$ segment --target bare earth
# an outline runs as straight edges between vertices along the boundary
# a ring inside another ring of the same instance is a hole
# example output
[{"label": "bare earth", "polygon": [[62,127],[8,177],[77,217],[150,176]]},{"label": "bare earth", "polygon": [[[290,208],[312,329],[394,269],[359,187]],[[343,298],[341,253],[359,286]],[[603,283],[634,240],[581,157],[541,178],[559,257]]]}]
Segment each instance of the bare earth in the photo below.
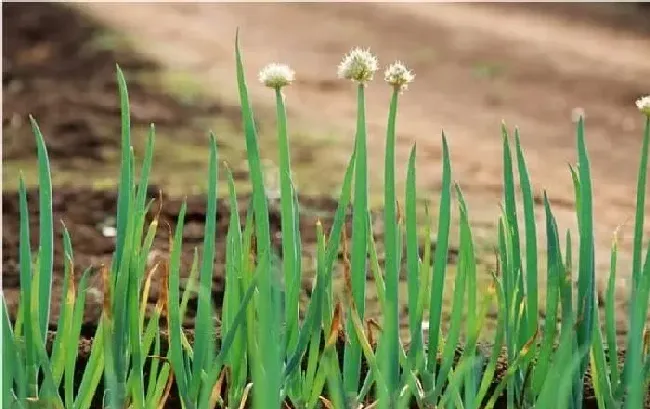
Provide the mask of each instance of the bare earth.
[{"label": "bare earth", "polygon": [[[189,72],[219,99],[236,102],[234,63],[234,37],[237,26],[241,31],[241,43],[256,115],[273,119],[273,96],[256,81],[256,73],[266,62],[288,62],[297,72],[297,82],[286,91],[293,130],[331,132],[330,140],[316,156],[326,156],[327,169],[321,171],[340,177],[351,150],[355,113],[354,89],[350,83],[336,79],[336,66],[345,52],[355,46],[370,47],[378,56],[382,67],[399,58],[416,72],[416,82],[401,98],[398,126],[398,164],[400,175],[404,175],[408,151],[417,142],[420,195],[436,201],[440,183],[441,129],[449,137],[454,175],[468,199],[477,239],[493,243],[502,183],[500,123],[504,120],[511,131],[519,126],[532,179],[539,196],[546,188],[561,228],[575,230],[572,184],[567,164],[576,162],[575,134],[572,113],[582,110],[586,113],[587,139],[593,174],[599,289],[605,286],[612,233],[620,223],[619,290],[626,294],[625,285],[629,272],[636,185],[643,121],[633,102],[650,91],[650,32],[624,23],[609,26],[597,19],[576,19],[576,13],[545,9],[545,5],[355,4],[93,4],[77,6],[135,40],[145,52],[172,70]],[[372,192],[380,193],[383,168],[383,140],[390,89],[377,81],[368,88],[367,115],[370,135]],[[538,233],[543,240],[543,208],[538,207]]]}]

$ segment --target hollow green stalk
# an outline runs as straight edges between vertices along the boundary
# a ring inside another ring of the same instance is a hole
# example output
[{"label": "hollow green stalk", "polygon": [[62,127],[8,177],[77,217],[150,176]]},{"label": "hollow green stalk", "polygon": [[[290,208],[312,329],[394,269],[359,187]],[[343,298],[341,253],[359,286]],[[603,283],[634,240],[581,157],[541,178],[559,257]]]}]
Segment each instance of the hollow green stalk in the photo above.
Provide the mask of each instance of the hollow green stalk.
[{"label": "hollow green stalk", "polygon": [[[421,319],[418,315],[418,304],[420,289],[424,283],[420,283],[420,274],[418,244],[418,236],[416,214],[416,203],[417,199],[416,186],[416,170],[415,166],[416,152],[415,144],[410,151],[406,181],[405,201],[406,215],[406,224],[405,228],[406,246],[407,278],[409,321],[409,329],[411,341],[411,346],[409,350],[409,358],[413,367],[415,367],[418,352],[421,352],[422,338],[421,330],[422,324]],[[430,251],[430,246],[425,244],[425,249]],[[425,242],[431,239],[425,236]],[[428,269],[428,265],[425,265],[423,269]]]},{"label": "hollow green stalk", "polygon": [[[199,278],[198,306],[196,320],[196,333],[194,353],[192,381],[190,385],[190,393],[195,400],[198,396],[200,381],[202,372],[207,372],[214,357],[215,346],[214,337],[216,330],[212,307],[212,282],[214,270],[215,244],[217,205],[217,147],[214,135],[210,133],[209,142],[210,142],[207,207],[204,236],[204,253]],[[175,304],[179,299],[174,299]]]},{"label": "hollow green stalk", "polygon": [[[580,206],[579,210],[580,218],[580,240],[578,294],[578,316],[580,320],[577,325],[578,348],[582,350],[588,349],[592,341],[593,329],[593,318],[595,287],[595,265],[593,219],[592,196],[592,185],[589,160],[584,135],[584,118],[579,118],[577,135],[579,166],[578,171],[580,183]],[[577,386],[582,384],[589,357],[585,356],[580,365],[579,370],[574,379]],[[577,387],[577,394],[574,390],[574,404],[580,409],[582,400],[582,388]]]},{"label": "hollow green stalk", "polygon": [[642,295],[648,278],[646,271],[650,253],[646,254],[645,266],[641,266],[641,254],[643,243],[643,233],[645,197],[650,139],[650,116],[646,116],[644,135],[640,164],[638,175],[637,197],[633,257],[633,282],[631,288],[629,313],[630,327],[626,348],[626,356],[622,373],[623,386],[628,385],[633,372],[637,372],[631,368],[640,364],[634,361],[639,358],[638,350],[642,335],[638,330],[646,314],[640,315],[639,306],[643,309],[647,309],[648,299]]},{"label": "hollow green stalk", "polygon": [[[270,231],[268,205],[265,194],[264,181],[261,164],[259,147],[252,109],[250,105],[241,54],[239,46],[239,32],[237,32],[235,42],[236,71],[239,94],[242,111],[247,154],[253,193],[253,206],[255,218],[255,224],[256,252],[259,259],[271,257]],[[280,354],[278,342],[260,342],[260,355],[262,362],[256,363],[253,373],[254,383],[258,386],[253,389],[254,395],[254,406],[257,408],[280,407],[280,376]],[[259,282],[258,335],[259,339],[267,338],[273,340],[279,340],[279,323],[277,299],[274,295],[274,287],[271,269],[261,273]]]},{"label": "hollow green stalk", "polygon": [[526,267],[525,271],[526,283],[526,299],[528,316],[526,334],[526,339],[533,336],[538,327],[539,305],[538,279],[537,242],[537,231],[535,221],[534,205],[532,189],[530,178],[521,144],[518,127],[515,130],[515,141],[517,160],[517,165],[524,207],[525,235],[525,249]]},{"label": "hollow green stalk", "polygon": [[283,96],[280,87],[275,89],[277,116],[278,142],[280,171],[281,215],[281,227],[282,239],[284,279],[286,291],[285,320],[287,343],[286,347],[288,353],[293,353],[298,339],[298,321],[300,278],[300,255],[297,251],[297,242],[295,232],[297,223],[293,204],[294,192],[291,176],[291,167],[287,125],[286,110]]},{"label": "hollow green stalk", "polygon": [[[356,307],[360,319],[364,320],[365,306],[365,295],[367,248],[367,158],[364,84],[359,84],[357,90],[357,127],[355,141],[356,158],[355,165],[352,241],[351,267],[352,281],[352,299]],[[350,335],[350,343],[346,345],[344,353],[344,389],[348,398],[355,396],[358,390],[361,365],[361,347],[359,339],[355,334],[352,318],[349,313],[346,325],[346,333]]]},{"label": "hollow green stalk", "polygon": [[633,259],[632,268],[632,274],[634,286],[637,286],[642,270],[643,229],[645,213],[645,197],[647,185],[648,160],[650,145],[650,116],[646,116],[645,121],[644,135],[638,174],[637,187],[636,209],[634,233]]},{"label": "hollow green stalk", "polygon": [[429,317],[430,323],[428,337],[428,346],[427,371],[433,375],[436,373],[437,361],[437,355],[440,339],[440,333],[443,292],[447,264],[449,241],[449,232],[451,220],[451,166],[448,145],[444,133],[442,134],[443,162],[442,183],[439,210],[437,238],[434,259],[433,275],[431,287],[429,310]]},{"label": "hollow green stalk", "polygon": [[399,379],[399,356],[396,352],[399,345],[399,301],[398,297],[399,275],[399,266],[398,261],[400,250],[398,246],[398,234],[395,186],[395,134],[398,99],[400,91],[396,86],[393,90],[390,106],[386,138],[384,190],[384,217],[385,239],[385,261],[386,303],[382,348],[384,352],[381,361],[383,375],[389,395],[380,400],[380,408],[388,408],[394,406]]},{"label": "hollow green stalk", "polygon": [[38,291],[39,303],[39,327],[43,343],[46,339],[50,312],[52,284],[53,254],[54,250],[53,243],[53,221],[52,198],[52,183],[50,169],[49,158],[43,136],[34,118],[30,116],[31,123],[33,132],[36,137],[38,162],[39,192],[39,285]]},{"label": "hollow green stalk", "polygon": [[19,186],[19,206],[20,234],[19,253],[20,277],[20,290],[24,328],[23,328],[25,344],[25,369],[26,381],[19,390],[24,391],[26,396],[37,396],[38,392],[38,371],[34,354],[34,341],[31,327],[28,323],[32,322],[32,315],[29,306],[31,304],[32,292],[32,272],[28,206],[26,189],[23,177],[21,176]]}]

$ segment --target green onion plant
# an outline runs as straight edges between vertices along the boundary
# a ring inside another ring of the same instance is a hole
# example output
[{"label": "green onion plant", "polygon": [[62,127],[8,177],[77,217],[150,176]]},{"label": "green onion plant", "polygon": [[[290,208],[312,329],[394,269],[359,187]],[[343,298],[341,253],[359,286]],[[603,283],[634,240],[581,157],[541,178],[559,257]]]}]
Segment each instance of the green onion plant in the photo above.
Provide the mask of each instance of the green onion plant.
[{"label": "green onion plant", "polygon": [[[331,225],[300,226],[300,197],[292,176],[285,91],[295,78],[294,70],[283,64],[269,64],[260,73],[259,80],[274,91],[277,123],[281,229],[281,255],[272,247],[268,198],[257,131],[237,32],[235,43],[235,66],[252,192],[247,208],[240,209],[236,185],[228,164],[220,160],[216,134],[209,133],[205,228],[202,248],[194,250],[190,271],[183,271],[183,229],[187,207],[184,200],[174,226],[169,226],[169,255],[152,264],[149,257],[158,233],[160,205],[147,194],[155,143],[155,127],[151,125],[141,163],[133,150],[127,84],[124,73],[116,67],[122,129],[115,251],[109,265],[77,272],[70,234],[64,226],[62,237],[54,237],[51,176],[46,144],[35,119],[30,117],[37,148],[39,217],[37,249],[31,247],[27,188],[21,176],[18,192],[20,227],[19,261],[20,295],[17,313],[12,317],[2,293],[2,406],[8,408],[44,407],[86,409],[93,407],[147,409],[163,408],[174,394],[183,409],[231,408],[495,408],[583,408],[585,383],[589,379],[600,409],[637,409],[648,403],[650,376],[650,335],[647,318],[650,301],[650,246],[643,234],[650,139],[650,97],[636,102],[645,119],[638,179],[631,272],[617,266],[619,248],[614,235],[604,308],[600,309],[595,292],[596,279],[593,190],[584,118],[576,124],[577,166],[569,169],[575,190],[577,231],[560,232],[546,190],[542,200],[543,226],[537,226],[534,192],[518,128],[512,136],[504,123],[501,127],[503,154],[503,203],[495,234],[496,270],[487,272],[478,264],[470,210],[459,182],[455,184],[448,138],[442,132],[442,184],[435,221],[428,205],[423,208],[425,219],[419,219],[415,144],[409,154],[403,195],[397,190],[396,155],[398,104],[415,76],[399,61],[387,67],[383,77],[392,89],[385,137],[383,237],[376,239],[368,198],[368,141],[365,112],[366,91],[378,69],[378,60],[369,50],[357,48],[346,54],[338,68],[338,76],[355,84],[357,106],[356,133]],[[103,287],[102,311],[88,356],[82,360],[75,346],[80,342],[84,307],[91,274],[99,274]],[[317,237],[313,289],[306,305],[300,303],[303,278],[301,229],[314,228]],[[61,307],[54,332],[50,328],[55,239],[62,241],[64,260]],[[224,299],[212,299],[216,239],[218,234],[225,234]],[[614,287],[620,273],[631,276],[628,311],[615,311]],[[217,231],[219,175],[227,179],[228,231]],[[446,288],[452,223],[458,219],[458,260],[451,288]],[[365,315],[367,274],[373,277],[381,313],[379,320]],[[198,298],[194,329],[185,326],[190,297]],[[486,345],[484,329],[490,310],[496,310],[496,326]],[[627,319],[629,326],[624,342],[619,342],[615,322]],[[160,285],[160,297],[152,310],[146,306],[153,285]],[[446,294],[452,294],[448,322],[443,322]],[[480,274],[489,274],[489,285],[479,289]],[[401,300],[397,285],[406,280],[406,298]],[[404,323],[399,321],[401,305],[408,307]],[[344,283],[342,292],[335,292],[334,279]],[[544,232],[544,244],[538,246],[538,229]],[[400,337],[401,326],[407,327],[408,339]],[[430,234],[437,224],[434,251]],[[578,239],[578,251],[574,258],[572,240]],[[573,291],[573,272],[577,275],[577,291]],[[350,220],[352,235],[348,238],[346,223]],[[342,271],[334,265],[341,256]],[[380,263],[380,245],[386,255]]]}]

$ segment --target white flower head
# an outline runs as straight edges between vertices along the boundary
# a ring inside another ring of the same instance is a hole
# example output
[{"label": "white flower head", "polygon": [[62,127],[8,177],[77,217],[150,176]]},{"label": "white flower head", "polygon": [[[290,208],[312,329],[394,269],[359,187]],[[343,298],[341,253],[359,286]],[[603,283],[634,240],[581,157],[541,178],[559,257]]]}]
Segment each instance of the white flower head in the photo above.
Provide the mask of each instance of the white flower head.
[{"label": "white flower head", "polygon": [[641,98],[636,101],[637,108],[645,115],[650,117],[650,95]]},{"label": "white flower head", "polygon": [[295,73],[288,65],[275,63],[272,63],[265,66],[259,73],[259,81],[266,86],[271,88],[278,89],[291,84],[291,83],[295,78]]},{"label": "white flower head", "polygon": [[387,68],[384,74],[385,81],[391,85],[395,88],[401,91],[406,90],[409,83],[413,82],[415,75],[400,61],[396,61]]},{"label": "white flower head", "polygon": [[338,67],[338,74],[339,78],[352,80],[361,84],[364,84],[372,80],[374,75],[378,68],[378,62],[376,57],[367,48],[366,50],[356,47],[346,54]]}]

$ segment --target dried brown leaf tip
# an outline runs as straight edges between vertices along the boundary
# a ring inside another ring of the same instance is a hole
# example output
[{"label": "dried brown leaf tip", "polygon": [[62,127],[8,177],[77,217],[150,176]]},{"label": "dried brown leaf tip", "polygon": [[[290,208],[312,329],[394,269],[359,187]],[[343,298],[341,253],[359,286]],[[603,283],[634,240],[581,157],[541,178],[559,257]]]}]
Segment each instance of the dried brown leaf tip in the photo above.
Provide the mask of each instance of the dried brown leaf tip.
[{"label": "dried brown leaf tip", "polygon": [[66,296],[66,304],[71,305],[75,304],[76,285],[75,281],[74,264],[72,260],[67,254],[65,258],[67,265],[68,263],[69,279],[68,286]]},{"label": "dried brown leaf tip", "polygon": [[162,263],[161,288],[161,295],[160,300],[162,300],[163,310],[165,315],[169,317],[169,265],[167,260],[163,260]]},{"label": "dried brown leaf tip", "polygon": [[396,209],[397,223],[400,227],[403,223],[403,211],[399,201],[396,201]]},{"label": "dried brown leaf tip", "polygon": [[160,219],[160,216],[162,212],[164,203],[163,198],[163,194],[162,189],[159,189],[158,194],[159,198],[158,199],[158,207],[155,215],[152,222],[153,223],[157,226]]},{"label": "dried brown leaf tip", "polygon": [[325,346],[326,349],[335,345],[340,333],[343,328],[343,311],[341,303],[337,302],[334,310],[333,317],[329,332]]},{"label": "dried brown leaf tip", "polygon": [[253,222],[252,228],[253,226],[253,231],[251,235],[250,247],[249,256],[252,267],[256,265],[257,257],[257,237],[255,233],[254,224]]},{"label": "dried brown leaf tip", "polygon": [[172,228],[169,222],[165,220],[163,220],[163,222],[167,230],[168,236],[168,246],[170,254],[173,251],[174,247],[174,235],[172,229]]},{"label": "dried brown leaf tip", "polygon": [[375,318],[370,318],[366,320],[366,330],[367,334],[368,342],[371,346],[376,346],[378,342],[379,337],[374,334],[382,333],[382,328]]},{"label": "dried brown leaf tip", "polygon": [[351,300],[352,298],[352,288],[351,269],[351,265],[349,255],[349,250],[347,234],[345,230],[343,230],[342,239],[343,266],[344,286],[344,294],[345,298]]},{"label": "dried brown leaf tip", "polygon": [[535,332],[531,338],[527,341],[521,349],[520,352],[521,355],[526,355],[530,350],[533,344],[535,343],[539,333],[539,328],[537,328]]},{"label": "dried brown leaf tip", "polygon": [[104,264],[100,268],[100,272],[102,279],[103,287],[104,291],[103,298],[103,311],[107,319],[110,320],[112,319],[112,295],[110,278],[110,274],[108,269]]},{"label": "dried brown leaf tip", "polygon": [[247,406],[246,405],[250,391],[253,385],[253,383],[248,383],[244,389],[244,391],[241,402],[239,408],[239,409],[243,409]]},{"label": "dried brown leaf tip", "polygon": [[164,260],[161,264],[162,270],[162,284],[161,299],[164,306],[163,310],[163,314],[167,317],[167,325],[171,328],[170,316],[171,316],[170,312],[169,293],[169,280],[168,282],[169,274],[169,264],[168,260]]},{"label": "dried brown leaf tip", "polygon": [[322,396],[319,396],[319,399],[322,405],[327,409],[334,409],[334,407],[331,401],[326,398]]},{"label": "dried brown leaf tip", "polygon": [[227,367],[223,367],[218,379],[211,392],[209,407],[215,407],[219,403],[222,407],[223,400],[221,395],[222,391],[222,387],[227,373]]}]

